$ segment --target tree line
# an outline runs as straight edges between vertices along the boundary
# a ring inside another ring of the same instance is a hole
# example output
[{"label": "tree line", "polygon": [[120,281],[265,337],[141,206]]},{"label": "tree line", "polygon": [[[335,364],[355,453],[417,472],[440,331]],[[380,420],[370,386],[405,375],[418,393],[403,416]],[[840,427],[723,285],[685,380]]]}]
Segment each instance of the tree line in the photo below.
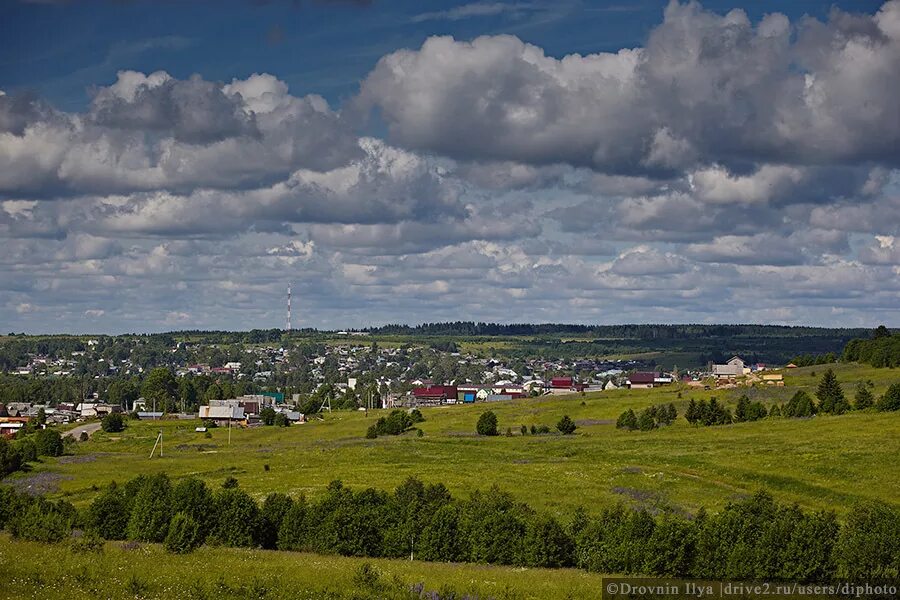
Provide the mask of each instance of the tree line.
[{"label": "tree line", "polygon": [[75,527],[99,539],[162,543],[169,552],[184,553],[203,545],[309,551],[326,554],[545,567],[577,567],[596,572],[739,580],[831,581],[837,579],[897,577],[900,564],[900,508],[879,501],[862,501],[852,506],[842,524],[833,512],[807,512],[795,505],[780,504],[764,491],[728,505],[716,514],[702,509],[691,518],[671,511],[656,515],[645,510],[614,506],[592,517],[579,508],[564,521],[519,502],[496,486],[463,499],[454,498],[443,484],[427,484],[411,477],[390,493],[373,489],[353,490],[334,480],[317,501],[271,492],[260,505],[230,477],[219,489],[211,489],[200,479],[189,477],[174,483],[164,474],[138,476],[122,485],[110,484],[87,509],[80,512],[65,500],[54,501],[22,495],[9,488],[0,488],[0,525],[19,538],[55,543],[67,539]]},{"label": "tree line", "polygon": [[873,332],[871,339],[852,339],[844,348],[841,359],[847,362],[861,362],[877,367],[895,367],[900,366],[900,333],[892,334],[885,326],[881,326]]}]

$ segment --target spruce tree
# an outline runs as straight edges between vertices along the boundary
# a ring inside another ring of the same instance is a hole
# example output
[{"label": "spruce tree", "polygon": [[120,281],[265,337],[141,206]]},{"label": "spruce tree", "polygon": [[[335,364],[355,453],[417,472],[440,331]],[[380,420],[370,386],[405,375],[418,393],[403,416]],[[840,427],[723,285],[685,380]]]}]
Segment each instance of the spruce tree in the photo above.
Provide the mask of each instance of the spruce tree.
[{"label": "spruce tree", "polygon": [[628,409],[621,414],[617,420],[616,427],[620,429],[634,430],[638,428],[637,417],[632,409]]},{"label": "spruce tree", "polygon": [[736,422],[743,422],[749,420],[750,400],[746,393],[739,398],[735,411],[734,416]]},{"label": "spruce tree", "polygon": [[857,410],[863,410],[872,407],[875,401],[872,393],[866,384],[861,382],[857,387],[854,402],[854,408]]},{"label": "spruce tree", "polygon": [[849,407],[839,383],[832,369],[828,369],[824,374],[820,380],[816,394],[819,404],[819,411],[831,414],[841,414],[847,411]]}]

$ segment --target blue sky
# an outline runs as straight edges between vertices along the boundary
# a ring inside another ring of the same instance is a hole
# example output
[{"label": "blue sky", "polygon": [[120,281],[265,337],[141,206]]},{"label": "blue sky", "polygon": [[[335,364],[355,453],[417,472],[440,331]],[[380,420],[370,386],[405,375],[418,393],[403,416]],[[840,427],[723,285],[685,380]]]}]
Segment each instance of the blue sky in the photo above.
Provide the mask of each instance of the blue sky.
[{"label": "blue sky", "polygon": [[[410,1],[373,2],[233,1],[216,2],[214,11],[207,2],[176,1],[164,2],[94,0],[63,2],[5,2],[0,30],[0,72],[6,90],[28,89],[37,91],[58,106],[72,110],[86,106],[92,86],[111,83],[120,69],[148,72],[163,69],[179,79],[198,73],[211,80],[223,81],[260,72],[271,73],[289,85],[293,94],[319,93],[335,104],[356,93],[360,81],[382,56],[400,48],[417,48],[431,35],[451,35],[459,39],[509,32],[557,57],[572,53],[606,52],[642,45],[667,4],[666,0],[646,0],[634,2],[444,2]],[[739,2],[705,1],[703,7],[722,13],[741,7],[754,21],[771,12],[782,12],[793,20],[807,14],[824,20],[833,6],[873,13],[881,2],[867,0],[839,1],[804,0]],[[485,8],[468,12],[459,9],[474,6]]]},{"label": "blue sky", "polygon": [[155,331],[185,328],[240,329],[283,326],[285,288],[294,283],[294,325],[338,328],[383,323],[466,319],[508,322],[739,322],[900,327],[900,37],[900,1],[532,2],[528,1],[412,2],[294,1],[190,2],[8,0],[0,3],[0,296],[0,327],[17,331]]}]

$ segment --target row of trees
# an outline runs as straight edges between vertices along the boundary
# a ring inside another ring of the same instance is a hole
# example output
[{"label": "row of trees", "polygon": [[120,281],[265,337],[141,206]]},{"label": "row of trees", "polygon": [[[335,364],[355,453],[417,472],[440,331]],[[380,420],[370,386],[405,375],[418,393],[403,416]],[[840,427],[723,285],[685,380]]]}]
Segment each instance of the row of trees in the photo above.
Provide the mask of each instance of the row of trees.
[{"label": "row of trees", "polygon": [[631,408],[625,411],[619,416],[615,426],[620,429],[649,431],[658,427],[671,425],[677,419],[677,411],[673,403],[666,405],[655,405],[647,408],[642,411],[638,417]]},{"label": "row of trees", "polygon": [[0,478],[17,471],[27,469],[27,463],[36,461],[42,456],[62,456],[65,446],[63,439],[58,431],[49,428],[47,429],[38,429],[32,433],[11,441],[0,437]]},{"label": "row of trees", "polygon": [[366,433],[366,438],[371,439],[377,438],[380,435],[399,435],[412,429],[417,424],[425,421],[424,415],[417,409],[408,412],[401,409],[396,409],[391,411],[387,417],[381,417],[372,425],[368,429]]},{"label": "row of trees", "polygon": [[259,505],[231,479],[216,491],[197,478],[186,478],[174,485],[164,474],[138,477],[121,486],[110,484],[83,513],[64,501],[53,502],[19,495],[9,488],[0,488],[0,527],[6,527],[14,536],[48,542],[63,540],[74,526],[109,540],[125,539],[163,543],[170,552],[188,552],[202,544],[307,551],[330,554],[549,567],[580,567],[591,571],[709,579],[823,581],[847,578],[897,577],[900,561],[900,508],[879,502],[862,502],[852,507],[842,525],[831,512],[809,512],[776,502],[764,491],[712,515],[703,510],[691,519],[667,512],[656,516],[646,511],[614,506],[593,517],[578,509],[565,523],[520,503],[495,487],[465,499],[454,499],[443,484],[426,485],[411,477],[392,493],[370,489],[355,491],[335,480],[317,501],[272,492]]},{"label": "row of trees", "polygon": [[900,366],[900,333],[893,334],[882,325],[874,333],[871,339],[852,339],[844,348],[841,359],[847,362],[861,362],[877,367],[895,367]]},{"label": "row of trees", "polygon": [[[486,411],[480,415],[476,425],[476,431],[478,435],[485,436],[495,436],[499,434],[497,415],[492,411]],[[568,415],[564,415],[556,424],[556,430],[563,435],[570,435],[574,433],[577,428],[576,424]],[[548,434],[551,432],[549,426],[533,424],[530,429],[532,435]],[[520,434],[525,436],[530,430],[523,423],[520,427]],[[507,427],[507,436],[513,436],[512,428]]]}]

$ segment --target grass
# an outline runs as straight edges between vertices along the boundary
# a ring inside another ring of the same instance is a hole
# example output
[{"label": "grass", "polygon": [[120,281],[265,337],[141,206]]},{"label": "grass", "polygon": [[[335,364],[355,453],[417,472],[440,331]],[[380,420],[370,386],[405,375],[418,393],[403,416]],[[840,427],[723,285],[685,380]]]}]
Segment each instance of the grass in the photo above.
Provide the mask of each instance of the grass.
[{"label": "grass", "polygon": [[[122,481],[142,473],[165,472],[174,479],[195,474],[217,487],[229,476],[237,477],[242,487],[260,500],[272,490],[313,497],[322,494],[329,481],[340,478],[348,486],[391,489],[411,475],[428,482],[443,482],[458,497],[495,484],[527,503],[567,519],[577,505],[593,513],[618,502],[693,514],[700,506],[714,509],[763,487],[779,499],[813,509],[831,509],[843,514],[853,501],[866,498],[897,502],[900,492],[900,414],[868,412],[800,420],[778,419],[708,428],[690,426],[680,417],[673,426],[650,432],[616,431],[614,421],[624,409],[674,402],[682,415],[688,399],[715,396],[732,406],[742,390],[697,391],[672,386],[650,390],[620,391],[424,409],[423,438],[412,433],[366,441],[364,432],[380,413],[334,412],[322,421],[286,428],[233,429],[229,446],[227,428],[211,429],[211,438],[194,432],[195,421],[129,422],[128,430],[119,434],[95,433],[90,441],[78,444],[76,455],[44,460],[30,472],[9,477],[12,484],[27,485],[34,477],[53,478],[57,491],[50,493],[84,507],[110,480]],[[751,391],[754,399],[784,401],[801,386],[812,391],[816,382],[810,371],[825,372],[821,366],[790,371],[786,388],[758,388]],[[857,380],[873,379],[877,395],[899,376],[892,371],[840,365],[837,372],[851,398]],[[566,413],[580,425],[575,435],[520,436],[519,425],[543,424],[553,426]],[[497,413],[502,433],[510,426],[513,437],[478,438],[473,432],[479,413],[489,409]],[[164,432],[164,457],[147,459],[159,430]]]},{"label": "grass", "polygon": [[12,539],[0,532],[0,564],[4,565],[0,586],[0,598],[55,600],[161,598],[215,598],[219,600],[234,598],[297,599],[345,598],[341,594],[353,589],[361,594],[353,598],[374,598],[378,595],[362,588],[354,575],[364,562],[373,565],[380,574],[379,582],[405,589],[415,583],[424,583],[426,590],[435,591],[449,588],[473,598],[521,600],[599,597],[602,576],[571,569],[531,569],[376,559],[362,559],[288,552],[202,547],[190,555],[174,557],[164,552],[159,545],[146,544],[125,546],[122,542],[107,542],[102,553],[76,553],[66,544],[49,545]]}]

